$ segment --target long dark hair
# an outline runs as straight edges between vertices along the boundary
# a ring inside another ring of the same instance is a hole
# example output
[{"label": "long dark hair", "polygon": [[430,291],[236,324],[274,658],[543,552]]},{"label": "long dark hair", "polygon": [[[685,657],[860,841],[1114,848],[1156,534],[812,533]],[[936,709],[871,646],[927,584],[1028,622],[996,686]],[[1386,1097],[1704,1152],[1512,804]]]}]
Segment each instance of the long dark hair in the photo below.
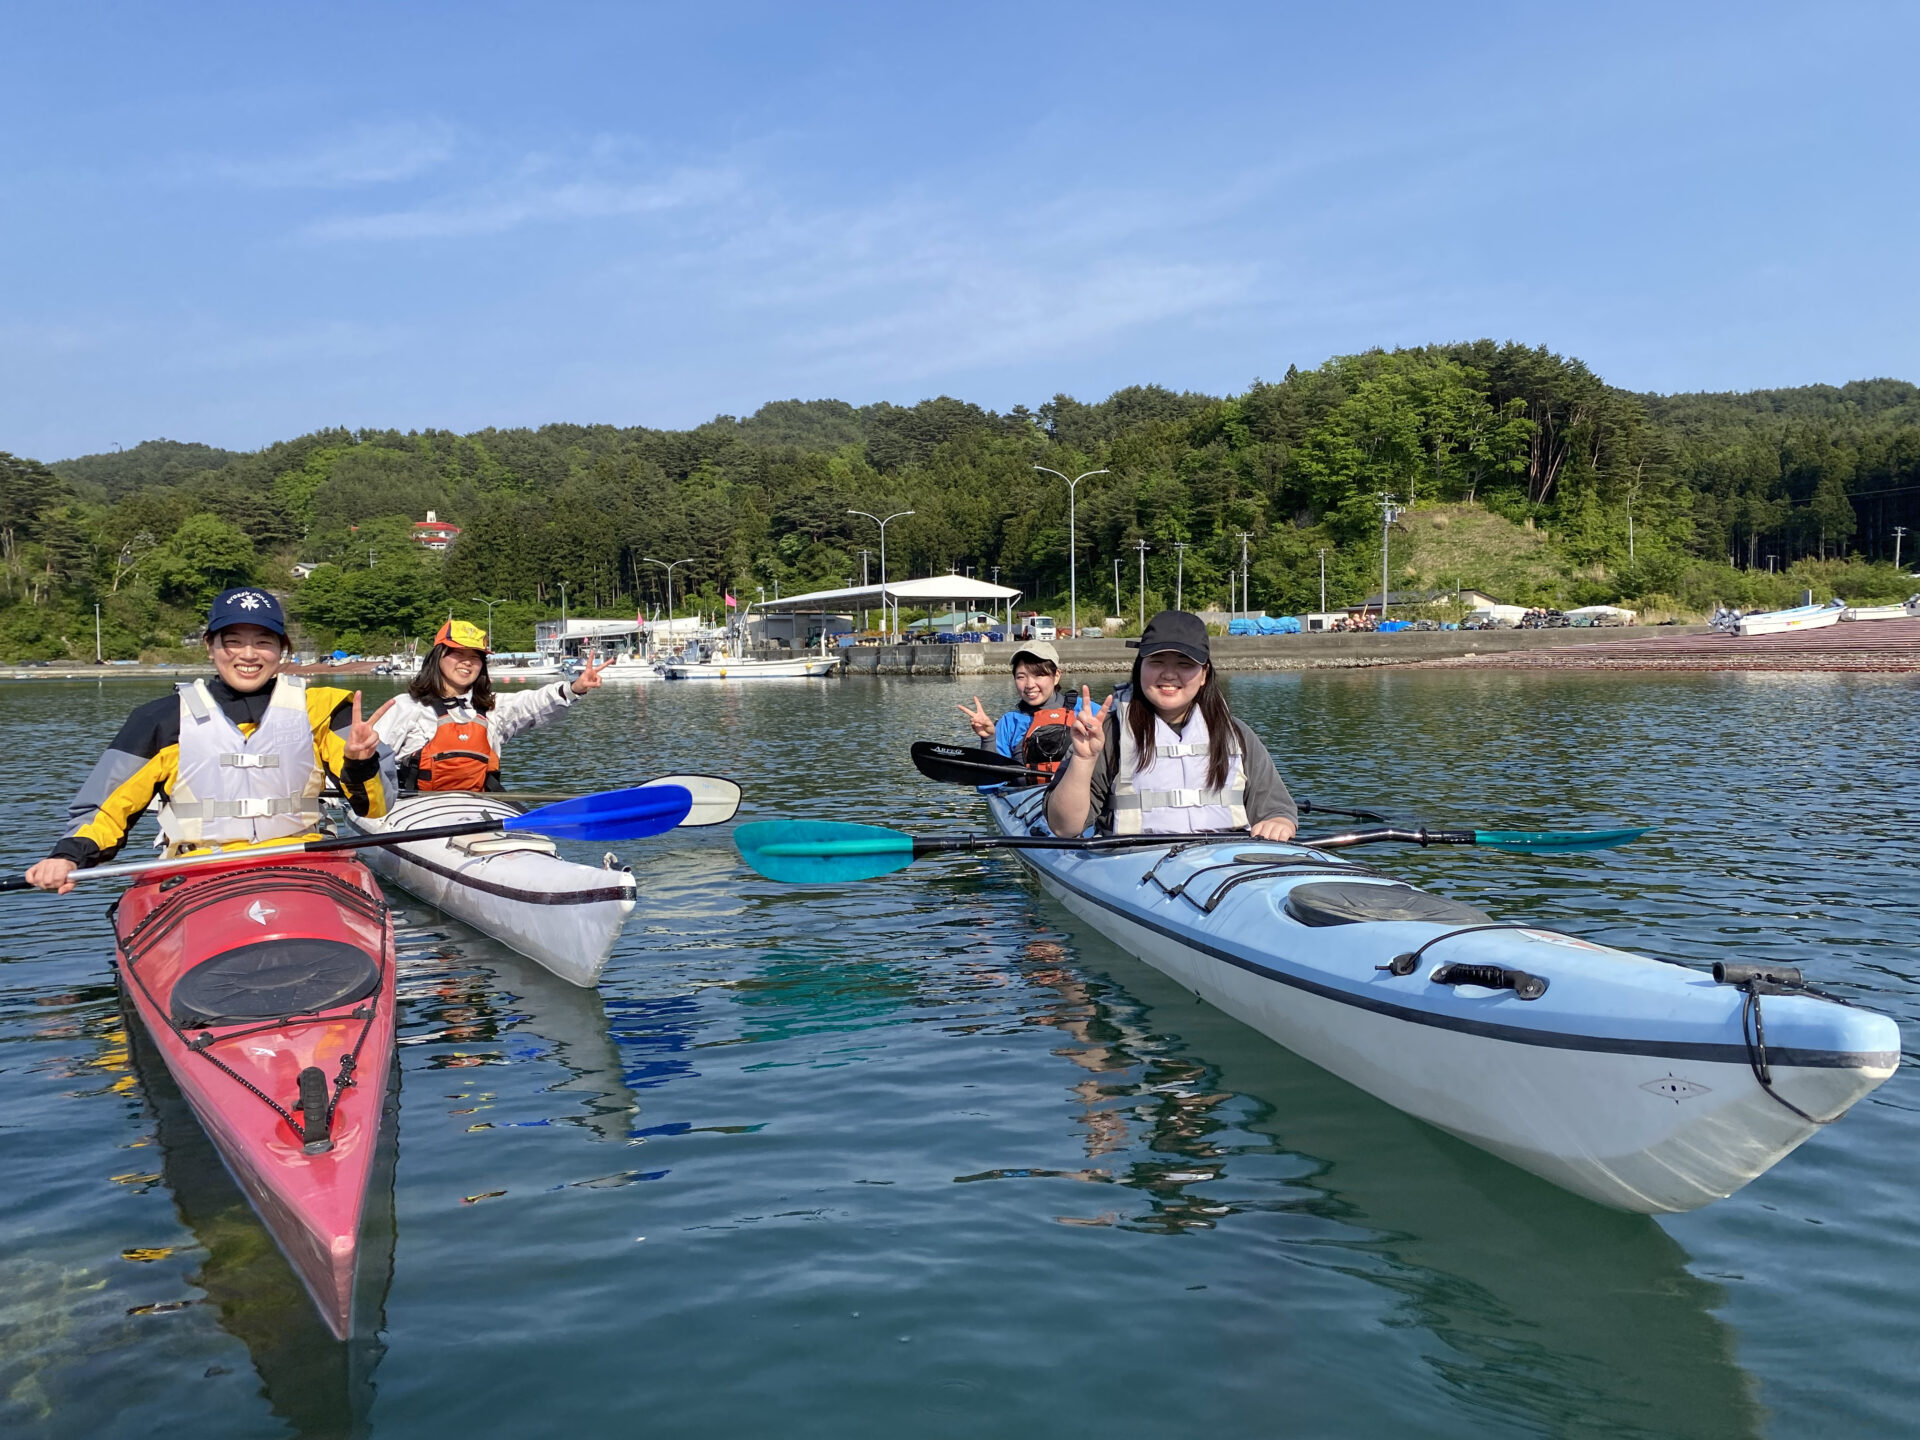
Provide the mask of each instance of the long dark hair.
[{"label": "long dark hair", "polygon": [[[408,695],[426,705],[443,698],[440,690],[441,678],[440,663],[447,650],[447,646],[435,644],[428,653],[421,667],[409,684]],[[494,708],[496,701],[491,685],[486,658],[483,654],[480,670],[471,688],[471,702],[475,711],[483,716]]]},{"label": "long dark hair", "polygon": [[[1206,784],[1209,789],[1223,789],[1232,756],[1241,746],[1229,709],[1224,680],[1209,662],[1206,666],[1206,678],[1194,704],[1204,719],[1209,735],[1209,750]],[[1153,722],[1158,712],[1145,697],[1141,679],[1143,656],[1137,656],[1132,671],[1132,687],[1125,716],[1136,748],[1136,775],[1154,762],[1155,751]]]}]

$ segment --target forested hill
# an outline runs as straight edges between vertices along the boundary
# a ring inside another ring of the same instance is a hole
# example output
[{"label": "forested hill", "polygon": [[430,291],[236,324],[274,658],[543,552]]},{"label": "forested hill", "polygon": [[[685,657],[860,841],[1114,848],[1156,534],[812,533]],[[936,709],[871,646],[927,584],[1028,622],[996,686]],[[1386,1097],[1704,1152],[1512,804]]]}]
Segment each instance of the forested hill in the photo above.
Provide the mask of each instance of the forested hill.
[{"label": "forested hill", "polygon": [[[94,603],[100,603],[109,658],[176,647],[209,594],[244,577],[286,588],[313,638],[368,649],[428,632],[450,605],[474,613],[474,596],[502,601],[495,619],[504,644],[529,643],[532,618],[557,611],[562,583],[574,612],[628,613],[665,602],[663,561],[673,561],[678,605],[841,585],[867,568],[878,579],[878,528],[852,511],[913,511],[887,528],[887,571],[896,577],[960,569],[1017,586],[1042,607],[1063,601],[1068,581],[1067,485],[1036,467],[1092,476],[1077,488],[1081,618],[1137,610],[1137,541],[1145,540],[1149,609],[1182,589],[1189,605],[1226,601],[1229,569],[1246,556],[1254,604],[1277,614],[1318,606],[1321,551],[1334,605],[1378,590],[1382,493],[1412,507],[1390,536],[1393,584],[1480,585],[1515,601],[1565,604],[1620,600],[1671,611],[1789,599],[1803,584],[1863,599],[1903,585],[1888,565],[1897,524],[1920,531],[1920,389],[1891,379],[1736,395],[1632,395],[1546,349],[1483,342],[1346,356],[1224,398],[1139,385],[1090,404],[1066,396],[1001,414],[946,396],[908,407],[790,400],[684,431],[565,424],[470,433],[323,430],[244,454],[164,440],[48,466],[6,454],[0,461],[0,657],[92,656]],[[408,532],[430,510],[464,530],[445,558],[420,549]],[[296,560],[323,565],[296,587],[289,570]],[[1120,604],[1112,591],[1115,558],[1124,558]]]}]

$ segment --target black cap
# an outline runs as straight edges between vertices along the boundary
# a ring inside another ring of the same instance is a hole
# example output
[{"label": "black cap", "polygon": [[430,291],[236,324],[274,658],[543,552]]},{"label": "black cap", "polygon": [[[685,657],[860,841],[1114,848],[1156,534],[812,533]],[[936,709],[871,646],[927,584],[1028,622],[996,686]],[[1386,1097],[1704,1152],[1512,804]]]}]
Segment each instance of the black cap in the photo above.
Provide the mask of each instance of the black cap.
[{"label": "black cap", "polygon": [[1183,654],[1201,664],[1210,664],[1209,637],[1204,623],[1195,615],[1185,611],[1167,610],[1158,613],[1149,621],[1140,638],[1126,642],[1128,646],[1139,649],[1143,657],[1156,652],[1170,650]]},{"label": "black cap", "polygon": [[254,587],[237,587],[224,592],[215,599],[211,607],[205,631],[209,636],[227,627],[238,624],[254,624],[286,638],[286,623],[280,603],[270,592]]}]

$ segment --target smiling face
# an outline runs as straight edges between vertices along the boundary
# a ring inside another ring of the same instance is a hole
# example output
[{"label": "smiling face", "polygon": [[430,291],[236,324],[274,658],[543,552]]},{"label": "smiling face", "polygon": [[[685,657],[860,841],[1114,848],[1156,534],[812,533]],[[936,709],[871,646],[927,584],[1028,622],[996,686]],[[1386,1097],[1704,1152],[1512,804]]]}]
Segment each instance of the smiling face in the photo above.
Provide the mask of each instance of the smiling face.
[{"label": "smiling face", "polygon": [[472,688],[484,665],[485,657],[483,652],[462,647],[445,647],[439,666],[439,688],[442,696],[449,697],[464,693]]},{"label": "smiling face", "polygon": [[1162,650],[1143,657],[1140,666],[1140,690],[1149,703],[1172,725],[1183,722],[1204,685],[1209,672],[1207,667],[1178,651]]},{"label": "smiling face", "polygon": [[251,624],[235,624],[223,628],[207,638],[206,642],[211,660],[220,678],[237,693],[246,694],[259,690],[278,674],[284,654],[284,638],[265,627]]},{"label": "smiling face", "polygon": [[1057,671],[1041,662],[1023,660],[1014,666],[1012,673],[1017,693],[1025,704],[1036,707],[1043,705],[1054,693]]}]

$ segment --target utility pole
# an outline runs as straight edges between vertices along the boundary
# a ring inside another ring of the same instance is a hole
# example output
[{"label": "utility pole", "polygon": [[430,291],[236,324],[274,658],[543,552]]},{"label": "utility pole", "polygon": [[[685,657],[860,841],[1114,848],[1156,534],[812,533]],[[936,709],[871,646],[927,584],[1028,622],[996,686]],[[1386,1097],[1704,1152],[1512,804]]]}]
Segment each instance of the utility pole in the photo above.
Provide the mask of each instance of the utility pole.
[{"label": "utility pole", "polygon": [[[681,565],[694,562],[693,558],[685,558],[671,563],[660,561],[651,557],[643,557],[643,562],[662,566],[667,571],[667,589],[669,628],[669,634],[672,634],[672,624],[675,614],[672,574],[673,569]],[[776,584],[776,598],[778,593]]]},{"label": "utility pole", "polygon": [[1900,567],[1901,550],[1903,537],[1908,533],[1908,527],[1902,526],[1894,526],[1893,531],[1895,543],[1894,565],[1897,571]]},{"label": "utility pole", "polygon": [[867,549],[863,548],[856,552],[860,555],[862,563],[860,583],[863,588],[869,584],[868,560],[872,552]]},{"label": "utility pole", "polygon": [[493,649],[491,632],[493,610],[497,605],[507,603],[503,600],[492,600],[481,597],[470,597],[473,602],[484,605],[487,610],[487,623],[486,630],[488,651]]},{"label": "utility pole", "polygon": [[1324,614],[1327,608],[1326,595],[1326,569],[1325,558],[1327,554],[1327,548],[1320,548],[1318,551],[1320,571],[1320,611]]},{"label": "utility pole", "polygon": [[1237,532],[1242,544],[1241,595],[1242,610],[1250,615],[1251,611],[1248,556],[1248,543],[1250,539],[1250,532]]},{"label": "utility pole", "polygon": [[1070,626],[1076,637],[1078,632],[1077,611],[1077,533],[1075,509],[1075,493],[1079,482],[1092,476],[1108,473],[1105,469],[1086,472],[1070,480],[1061,472],[1035,464],[1034,469],[1057,476],[1069,485],[1070,592]]},{"label": "utility pole", "polygon": [[1380,613],[1380,620],[1384,622],[1387,614],[1389,569],[1389,542],[1390,528],[1401,512],[1397,509],[1393,495],[1381,491],[1378,496],[1383,516],[1382,545],[1382,587]]},{"label": "utility pole", "polygon": [[1114,560],[1114,593],[1115,601],[1114,608],[1115,616],[1118,617],[1123,613],[1120,586],[1120,560],[1117,555]]},{"label": "utility pole", "polygon": [[[913,515],[913,511],[896,512],[883,518],[871,513],[850,509],[847,513],[874,520],[880,531],[880,582],[883,604],[883,617],[889,614],[886,604],[886,567],[885,536],[886,526],[894,520]],[[891,611],[890,637],[896,644],[898,640],[897,600]],[[778,586],[776,581],[776,599],[778,592]]]},{"label": "utility pole", "polygon": [[[559,582],[559,588],[561,593],[562,623],[563,627],[562,634],[562,641],[565,638],[567,621],[567,593],[569,582]],[[671,604],[671,595],[669,598]]]},{"label": "utility pole", "polygon": [[95,614],[96,642],[96,664],[103,663],[101,635],[101,607],[97,601],[94,606]]},{"label": "utility pole", "polygon": [[1177,554],[1176,585],[1176,610],[1183,610],[1183,577],[1184,551],[1187,547],[1186,542],[1176,542],[1175,546]]},{"label": "utility pole", "polygon": [[1146,543],[1143,538],[1135,542],[1138,553],[1139,575],[1139,586],[1138,590],[1139,604],[1139,623],[1143,633],[1145,628],[1144,605],[1144,558],[1150,547]]}]

